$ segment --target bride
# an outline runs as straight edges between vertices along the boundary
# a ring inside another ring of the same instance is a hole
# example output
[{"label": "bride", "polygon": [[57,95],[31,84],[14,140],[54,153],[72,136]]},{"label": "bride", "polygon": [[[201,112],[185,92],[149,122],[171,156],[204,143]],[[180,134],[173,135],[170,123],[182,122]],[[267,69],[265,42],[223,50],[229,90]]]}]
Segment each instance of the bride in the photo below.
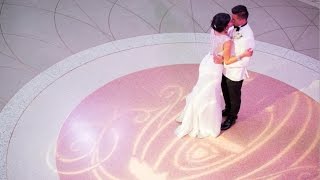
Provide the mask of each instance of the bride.
[{"label": "bride", "polygon": [[[222,102],[221,83],[223,67],[223,64],[214,64],[213,55],[219,55],[223,56],[224,64],[230,64],[237,61],[239,57],[231,56],[232,41],[228,35],[228,30],[232,25],[230,15],[225,13],[218,13],[213,17],[211,25],[211,50],[202,60],[199,67],[199,74],[197,82],[193,88],[191,93],[186,96],[186,104],[183,110],[177,120],[178,122],[182,122],[180,126],[175,130],[175,134],[180,138],[188,134],[192,137],[203,138],[209,136],[216,137],[220,134],[220,130],[222,118]],[[239,56],[245,57],[253,55],[251,54],[253,53],[248,50]]]}]

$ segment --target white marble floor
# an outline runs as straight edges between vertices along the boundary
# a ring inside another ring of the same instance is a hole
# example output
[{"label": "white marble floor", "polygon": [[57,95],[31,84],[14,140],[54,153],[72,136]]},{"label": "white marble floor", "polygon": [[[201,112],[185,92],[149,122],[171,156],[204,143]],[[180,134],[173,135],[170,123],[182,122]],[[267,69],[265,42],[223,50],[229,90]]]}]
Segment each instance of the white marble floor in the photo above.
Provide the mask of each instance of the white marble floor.
[{"label": "white marble floor", "polygon": [[[149,1],[145,0],[96,0],[92,1],[74,0],[44,0],[40,1],[2,0],[0,18],[1,41],[0,50],[0,80],[2,84],[0,91],[0,130],[1,134],[0,161],[0,179],[58,179],[53,148],[59,135],[59,131],[70,114],[85,98],[106,84],[131,73],[151,68],[177,64],[197,64],[208,50],[208,33],[211,17],[218,12],[229,12],[239,1],[205,0],[200,1],[164,0]],[[315,101],[318,106],[315,110],[319,110],[320,96],[319,12],[318,2],[314,1],[280,0],[265,1],[259,0],[247,0],[241,2],[249,8],[250,14],[249,22],[256,36],[257,48],[250,66],[251,71],[271,77],[297,89]]]}]

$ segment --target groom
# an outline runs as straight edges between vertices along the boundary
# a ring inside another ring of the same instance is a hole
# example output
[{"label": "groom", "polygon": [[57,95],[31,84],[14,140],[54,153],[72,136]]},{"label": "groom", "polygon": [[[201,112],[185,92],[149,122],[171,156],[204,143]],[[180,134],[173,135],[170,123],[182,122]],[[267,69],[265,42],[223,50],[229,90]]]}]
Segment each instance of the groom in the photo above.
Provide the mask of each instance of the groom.
[{"label": "groom", "polygon": [[[241,91],[243,80],[248,78],[247,67],[249,63],[250,57],[244,57],[229,65],[224,64],[223,76],[221,84],[223,95],[225,103],[225,108],[222,112],[222,116],[227,116],[226,120],[221,124],[221,130],[226,130],[230,128],[236,121],[240,109],[241,101]],[[232,54],[239,57],[241,53],[250,48],[253,49],[254,47],[254,36],[252,31],[247,21],[249,14],[246,7],[242,5],[238,5],[232,8],[232,22],[234,26],[229,29],[229,36],[233,39],[234,47],[232,51]],[[223,61],[221,57],[215,57],[215,62]]]}]

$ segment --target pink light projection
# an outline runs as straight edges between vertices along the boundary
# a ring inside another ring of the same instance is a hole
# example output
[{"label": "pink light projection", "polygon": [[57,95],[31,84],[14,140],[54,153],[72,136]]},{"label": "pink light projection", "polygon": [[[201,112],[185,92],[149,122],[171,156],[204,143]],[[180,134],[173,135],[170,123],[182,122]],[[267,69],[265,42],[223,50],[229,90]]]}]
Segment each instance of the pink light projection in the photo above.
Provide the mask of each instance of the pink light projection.
[{"label": "pink light projection", "polygon": [[57,144],[56,155],[57,171],[61,180],[99,179],[182,179],[280,179],[319,179],[320,111],[319,104],[301,92],[279,81],[257,73],[250,72],[250,79],[246,80],[243,87],[242,108],[236,124],[230,129],[224,132],[217,138],[196,139],[187,136],[181,139],[174,136],[174,129],[179,125],[175,120],[179,112],[183,109],[185,96],[190,92],[197,79],[198,65],[171,65],[144,70],[117,79],[105,85],[84,99],[65,121],[60,133]]}]

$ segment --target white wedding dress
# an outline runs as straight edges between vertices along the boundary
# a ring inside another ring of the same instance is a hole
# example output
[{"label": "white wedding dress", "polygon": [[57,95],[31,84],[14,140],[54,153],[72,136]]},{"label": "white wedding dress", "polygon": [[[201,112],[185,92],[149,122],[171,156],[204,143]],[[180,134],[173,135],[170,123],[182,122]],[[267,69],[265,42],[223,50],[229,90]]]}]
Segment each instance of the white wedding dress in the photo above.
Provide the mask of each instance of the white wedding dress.
[{"label": "white wedding dress", "polygon": [[177,120],[178,122],[182,122],[180,126],[175,130],[175,134],[180,138],[188,134],[192,137],[204,138],[209,136],[216,137],[220,134],[220,130],[222,118],[222,100],[221,81],[222,77],[223,65],[221,64],[215,64],[213,61],[213,54],[219,54],[223,53],[223,43],[231,39],[228,36],[216,33],[212,28],[211,33],[211,51],[203,59],[200,64],[199,69],[199,74],[198,79],[196,84],[193,88],[191,93],[187,95],[186,100],[186,104],[183,110]]}]

